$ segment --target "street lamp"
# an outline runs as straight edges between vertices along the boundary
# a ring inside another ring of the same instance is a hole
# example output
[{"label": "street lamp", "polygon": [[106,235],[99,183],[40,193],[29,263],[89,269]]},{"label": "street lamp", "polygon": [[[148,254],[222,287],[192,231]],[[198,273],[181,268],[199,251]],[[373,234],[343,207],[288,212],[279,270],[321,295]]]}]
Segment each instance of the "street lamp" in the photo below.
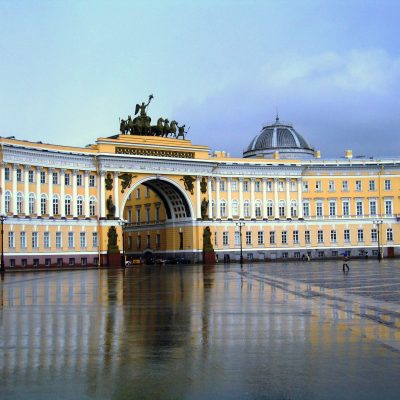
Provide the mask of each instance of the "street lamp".
[{"label": "street lamp", "polygon": [[378,260],[380,263],[382,256],[381,252],[380,239],[380,227],[383,223],[383,220],[379,219],[381,220],[374,220],[373,223],[374,224],[377,226],[377,233],[378,251]]},{"label": "street lamp", "polygon": [[243,257],[242,240],[242,227],[245,226],[245,222],[241,221],[240,221],[236,223],[237,224],[235,225],[239,227],[240,237],[240,261],[241,267],[243,264]]},{"label": "street lamp", "polygon": [[123,258],[123,267],[127,266],[126,265],[126,261],[125,244],[125,228],[127,224],[127,223],[125,220],[121,219],[120,218],[119,223],[122,229],[122,240]]},{"label": "street lamp", "polygon": [[0,215],[1,227],[1,258],[0,269],[0,273],[3,274],[5,273],[4,252],[4,222],[7,218],[8,217],[4,214],[2,214]]}]

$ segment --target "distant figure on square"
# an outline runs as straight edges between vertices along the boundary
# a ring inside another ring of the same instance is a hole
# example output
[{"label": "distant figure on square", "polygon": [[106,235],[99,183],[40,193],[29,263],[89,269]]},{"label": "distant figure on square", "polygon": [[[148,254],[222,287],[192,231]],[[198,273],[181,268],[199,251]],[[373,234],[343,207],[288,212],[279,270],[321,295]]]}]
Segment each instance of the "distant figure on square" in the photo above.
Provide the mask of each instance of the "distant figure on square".
[{"label": "distant figure on square", "polygon": [[349,270],[348,261],[349,261],[349,257],[345,254],[343,258],[343,272],[346,272],[346,268],[348,273]]}]

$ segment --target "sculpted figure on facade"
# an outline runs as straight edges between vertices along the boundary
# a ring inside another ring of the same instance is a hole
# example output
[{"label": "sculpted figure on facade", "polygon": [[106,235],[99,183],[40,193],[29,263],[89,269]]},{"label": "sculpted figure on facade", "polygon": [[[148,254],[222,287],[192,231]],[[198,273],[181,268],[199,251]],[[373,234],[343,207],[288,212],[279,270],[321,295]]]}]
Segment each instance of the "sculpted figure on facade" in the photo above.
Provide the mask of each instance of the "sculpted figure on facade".
[{"label": "sculpted figure on facade", "polygon": [[193,196],[194,192],[194,184],[195,178],[191,176],[187,175],[186,175],[180,180],[184,182],[185,189],[191,193]]},{"label": "sculpted figure on facade", "polygon": [[204,228],[203,235],[203,251],[212,251],[214,250],[213,247],[211,240],[211,238],[212,234],[209,226],[208,226]]},{"label": "sculpted figure on facade", "polygon": [[107,191],[109,191],[113,189],[113,179],[111,173],[107,173],[105,180],[105,186]]},{"label": "sculpted figure on facade", "polygon": [[207,191],[207,182],[205,177],[202,177],[200,184],[200,187],[201,193],[205,194]]},{"label": "sculpted figure on facade", "polygon": [[123,173],[119,175],[119,179],[121,179],[121,193],[124,193],[127,188],[130,188],[132,180],[136,175],[134,176],[133,174],[129,173]]},{"label": "sculpted figure on facade", "polygon": [[110,227],[107,234],[108,238],[108,251],[113,252],[118,251],[118,243],[117,245],[118,235],[116,229],[113,225],[112,227]]},{"label": "sculpted figure on facade", "polygon": [[208,219],[208,209],[209,201],[204,198],[203,199],[201,205],[201,216],[202,220],[204,220]]},{"label": "sculpted figure on facade", "polygon": [[112,196],[110,195],[106,202],[106,207],[108,212],[107,215],[107,219],[111,219],[115,218],[115,211],[116,209],[112,199]]}]

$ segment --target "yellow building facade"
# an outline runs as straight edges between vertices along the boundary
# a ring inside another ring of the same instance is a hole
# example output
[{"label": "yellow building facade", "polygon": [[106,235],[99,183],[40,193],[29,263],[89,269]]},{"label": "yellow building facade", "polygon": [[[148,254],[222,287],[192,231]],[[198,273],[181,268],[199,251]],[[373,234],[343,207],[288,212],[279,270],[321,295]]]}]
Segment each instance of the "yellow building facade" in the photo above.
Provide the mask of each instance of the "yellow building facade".
[{"label": "yellow building facade", "polygon": [[202,262],[203,234],[205,227],[210,227],[215,252],[219,261],[239,260],[241,246],[245,260],[301,259],[305,256],[322,259],[339,257],[346,252],[353,256],[399,256],[400,159],[353,158],[350,151],[338,159],[324,159],[289,125],[278,120],[267,126],[252,140],[243,158],[233,158],[222,152],[211,153],[207,146],[192,144],[190,140],[152,136],[122,134],[98,139],[95,144],[84,148],[37,143],[10,138],[1,138],[0,211],[5,216],[3,241],[6,268],[83,266],[90,265],[115,265],[124,250],[128,257],[137,258],[149,255],[155,258],[181,257],[192,262]]}]

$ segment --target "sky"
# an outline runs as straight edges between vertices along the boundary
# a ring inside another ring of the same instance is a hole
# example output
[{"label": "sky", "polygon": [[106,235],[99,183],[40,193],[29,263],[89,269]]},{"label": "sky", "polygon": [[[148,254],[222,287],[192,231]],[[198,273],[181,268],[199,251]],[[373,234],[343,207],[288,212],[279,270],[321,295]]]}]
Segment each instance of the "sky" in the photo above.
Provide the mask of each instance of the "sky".
[{"label": "sky", "polygon": [[213,150],[224,150],[238,158],[264,124],[274,121],[277,110],[282,121],[289,121],[325,158],[342,157],[346,149],[352,149],[355,156],[400,156],[400,1],[339,0],[331,1],[250,1],[189,1],[100,1],[36,1],[0,0],[0,135],[33,141],[81,146],[96,142],[96,138],[119,134],[119,119],[134,114],[135,104],[146,100],[151,93],[155,96],[147,111],[154,123],[160,117],[174,119],[190,128],[187,138],[195,144],[207,145]]}]

